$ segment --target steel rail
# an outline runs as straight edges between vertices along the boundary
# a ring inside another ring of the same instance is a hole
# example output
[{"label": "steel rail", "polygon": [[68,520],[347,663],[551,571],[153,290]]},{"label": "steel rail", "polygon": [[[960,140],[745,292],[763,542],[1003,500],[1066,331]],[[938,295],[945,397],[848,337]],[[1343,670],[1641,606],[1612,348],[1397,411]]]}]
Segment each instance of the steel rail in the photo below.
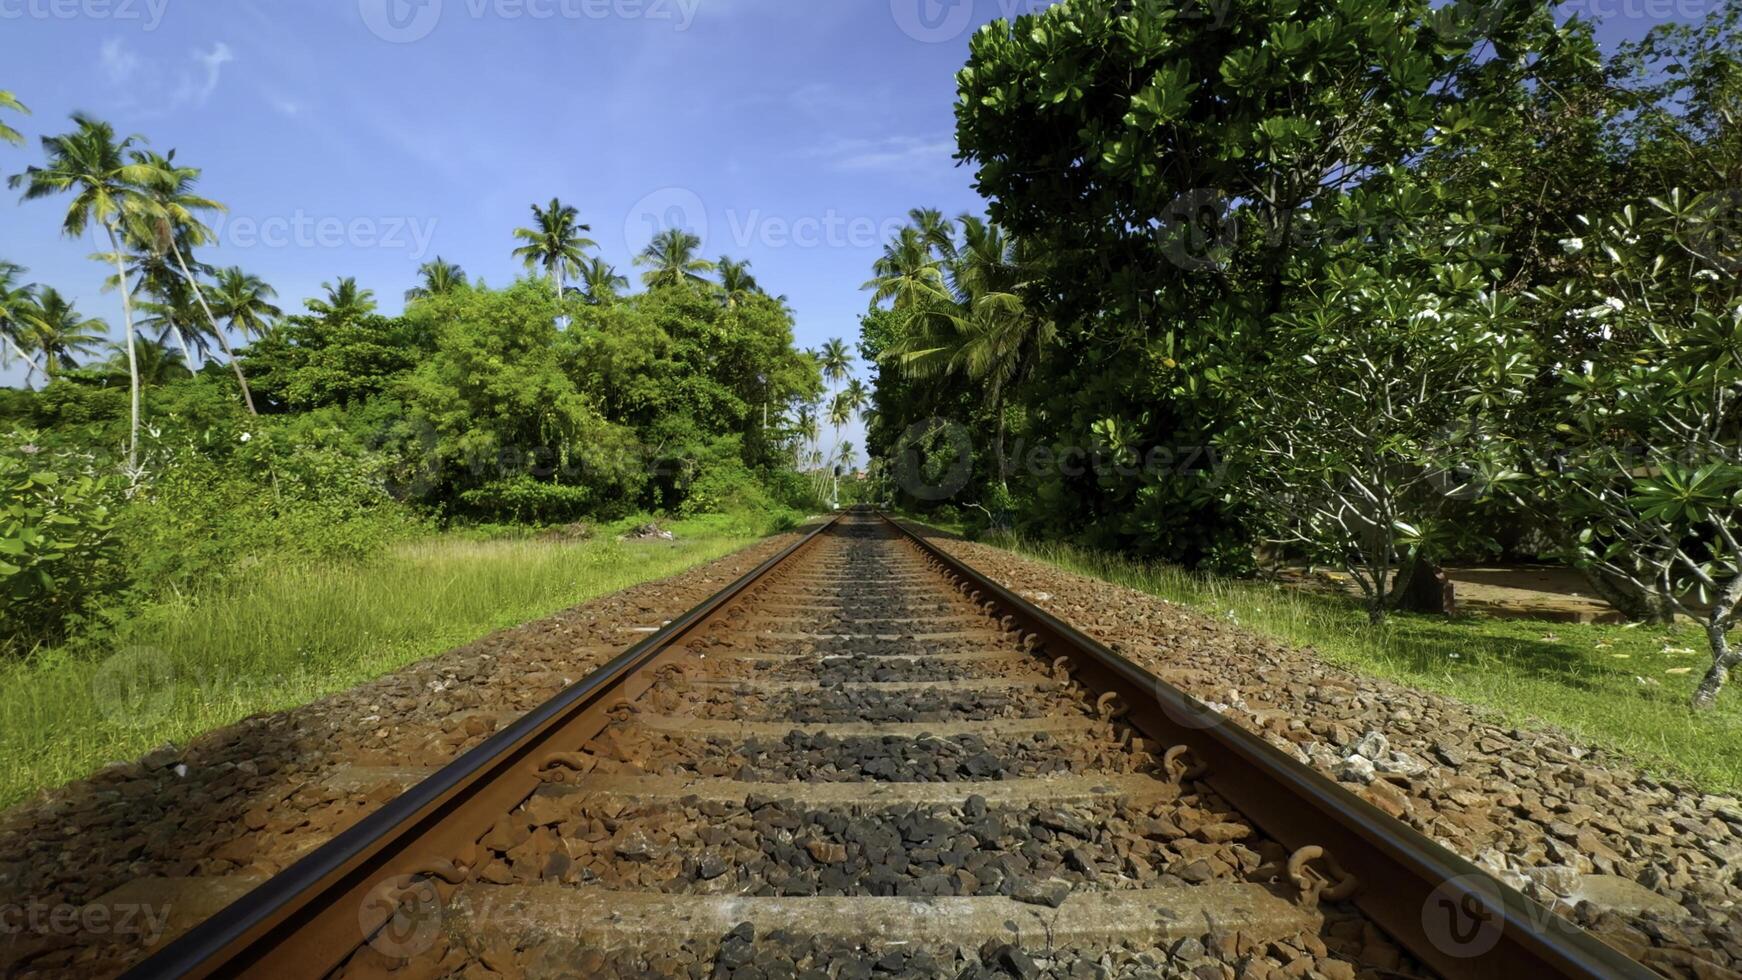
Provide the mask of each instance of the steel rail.
[{"label": "steel rail", "polygon": [[383,882],[430,873],[431,860],[446,861],[478,842],[502,816],[541,786],[539,768],[554,744],[575,749],[605,726],[610,708],[645,691],[658,664],[674,645],[836,524],[837,514],[715,595],[406,792],[122,975],[127,980],[223,977],[323,977],[342,964],[393,916],[393,903],[370,898]]},{"label": "steel rail", "polygon": [[1657,978],[1657,974],[1271,745],[1160,678],[1017,595],[930,542],[910,525],[879,511],[879,515],[970,594],[1011,620],[1010,627],[1036,637],[1035,654],[1072,659],[1074,679],[1103,694],[1116,693],[1132,724],[1162,747],[1185,746],[1203,781],[1266,834],[1291,850],[1319,846],[1355,878],[1354,905],[1420,960],[1446,978]]}]

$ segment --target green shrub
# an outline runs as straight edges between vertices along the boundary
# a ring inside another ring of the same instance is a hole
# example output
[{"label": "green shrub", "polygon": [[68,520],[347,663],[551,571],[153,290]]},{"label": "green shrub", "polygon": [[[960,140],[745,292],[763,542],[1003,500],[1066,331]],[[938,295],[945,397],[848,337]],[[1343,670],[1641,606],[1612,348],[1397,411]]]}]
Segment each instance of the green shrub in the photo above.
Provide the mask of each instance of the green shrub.
[{"label": "green shrub", "polygon": [[123,497],[120,479],[100,473],[90,456],[79,454],[49,454],[34,445],[25,433],[0,436],[0,613],[7,626],[0,638],[0,649],[15,654],[59,638],[96,603],[118,591],[124,581],[114,527],[115,512]]},{"label": "green shrub", "polygon": [[596,494],[591,488],[542,482],[527,475],[510,480],[492,482],[478,488],[461,492],[460,500],[467,510],[487,520],[508,520],[537,523],[555,523],[576,520],[589,514],[596,501]]}]

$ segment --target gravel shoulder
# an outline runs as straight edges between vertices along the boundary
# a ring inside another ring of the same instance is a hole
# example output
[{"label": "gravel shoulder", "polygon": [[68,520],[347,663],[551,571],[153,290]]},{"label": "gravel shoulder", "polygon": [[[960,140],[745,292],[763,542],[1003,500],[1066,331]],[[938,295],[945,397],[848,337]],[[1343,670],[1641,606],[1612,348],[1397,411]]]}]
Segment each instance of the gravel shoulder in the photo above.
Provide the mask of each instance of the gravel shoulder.
[{"label": "gravel shoulder", "polygon": [[0,815],[0,976],[90,976],[117,973],[156,938],[191,926],[169,903],[130,893],[121,912],[105,897],[135,879],[262,878],[270,876],[394,798],[402,786],[386,778],[369,785],[338,777],[351,770],[426,769],[444,765],[792,543],[797,532],[772,537],[744,550],[676,576],[602,597],[536,622],[489,635],[479,641],[298,709],[255,717],[178,746],[165,746],[136,761],[119,763]]},{"label": "gravel shoulder", "polygon": [[1589,748],[1552,729],[1527,730],[1500,724],[1470,704],[1332,667],[1310,650],[1291,647],[1150,595],[1076,574],[1002,550],[937,533],[934,542],[1242,725],[1349,787],[1371,802],[1669,976],[1732,976],[1742,965],[1742,810],[1735,798],[1710,795],[1646,774],[1622,757]]}]

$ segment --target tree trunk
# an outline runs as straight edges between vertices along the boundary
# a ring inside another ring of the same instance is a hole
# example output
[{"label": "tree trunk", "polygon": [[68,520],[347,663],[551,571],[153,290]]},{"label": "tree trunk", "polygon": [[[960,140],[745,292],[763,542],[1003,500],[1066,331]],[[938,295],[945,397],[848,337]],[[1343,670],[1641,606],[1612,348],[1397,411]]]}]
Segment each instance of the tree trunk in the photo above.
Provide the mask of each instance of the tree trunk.
[{"label": "tree trunk", "polygon": [[130,433],[128,449],[128,469],[130,474],[137,470],[139,433],[141,422],[141,394],[134,335],[131,297],[126,274],[121,245],[112,221],[105,224],[118,274],[124,321],[124,334],[130,377]]},{"label": "tree trunk", "polygon": [[1616,576],[1597,568],[1584,568],[1581,573],[1598,597],[1632,621],[1654,625],[1673,625],[1676,614],[1673,602],[1655,591],[1644,591]]},{"label": "tree trunk", "polygon": [[181,271],[193,290],[196,299],[207,319],[213,334],[222,348],[236,375],[247,408],[251,416],[259,416],[243,371],[230,348],[223,330],[219,327],[198,283],[192,275],[178,246],[172,239],[171,246]]},{"label": "tree trunk", "polygon": [[42,371],[47,378],[47,372],[38,366],[36,362],[15,342],[8,336],[0,333],[0,340],[3,340],[16,356],[26,364],[26,374],[25,383],[27,387],[32,387],[32,383],[35,373]]},{"label": "tree trunk", "polygon": [[1692,698],[1692,708],[1697,711],[1705,711],[1715,706],[1717,698],[1731,671],[1742,663],[1742,650],[1730,647],[1725,626],[1719,622],[1707,624],[1706,630],[1713,657],[1713,665],[1701,682]]},{"label": "tree trunk", "polygon": [[1001,489],[1008,489],[1008,469],[1005,445],[1007,429],[1003,407],[1003,392],[1002,387],[994,397],[992,408],[995,414],[995,461],[998,483]]}]

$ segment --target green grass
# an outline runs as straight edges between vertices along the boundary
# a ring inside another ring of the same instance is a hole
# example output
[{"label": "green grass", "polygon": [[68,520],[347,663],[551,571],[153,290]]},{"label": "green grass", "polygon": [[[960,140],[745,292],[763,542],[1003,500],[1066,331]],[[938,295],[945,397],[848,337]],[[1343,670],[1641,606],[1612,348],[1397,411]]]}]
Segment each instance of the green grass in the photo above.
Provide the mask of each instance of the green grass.
[{"label": "green grass", "polygon": [[1696,715],[1688,707],[1693,688],[1711,662],[1702,633],[1690,626],[1667,628],[1568,624],[1469,616],[1451,618],[1402,614],[1375,628],[1357,604],[1341,597],[1307,594],[1273,585],[1192,574],[1170,566],[1143,564],[1062,545],[1004,541],[989,542],[1068,570],[1156,595],[1294,645],[1311,645],[1328,661],[1356,672],[1450,695],[1517,725],[1548,723],[1590,744],[1616,750],[1653,772],[1682,778],[1709,792],[1734,793],[1742,789],[1742,683],[1725,692],[1715,710]]},{"label": "green grass", "polygon": [[109,659],[91,660],[55,650],[0,670],[0,809],[39,791],[81,777],[114,760],[132,759],[165,742],[181,741],[260,712],[290,708],[345,689],[509,626],[536,619],[597,596],[672,574],[743,548],[769,529],[740,518],[706,517],[666,524],[680,536],[676,542],[617,542],[615,536],[628,521],[600,529],[593,540],[569,543],[453,535],[407,543],[366,564],[257,563],[249,574],[219,593],[156,605],[122,626]]}]

